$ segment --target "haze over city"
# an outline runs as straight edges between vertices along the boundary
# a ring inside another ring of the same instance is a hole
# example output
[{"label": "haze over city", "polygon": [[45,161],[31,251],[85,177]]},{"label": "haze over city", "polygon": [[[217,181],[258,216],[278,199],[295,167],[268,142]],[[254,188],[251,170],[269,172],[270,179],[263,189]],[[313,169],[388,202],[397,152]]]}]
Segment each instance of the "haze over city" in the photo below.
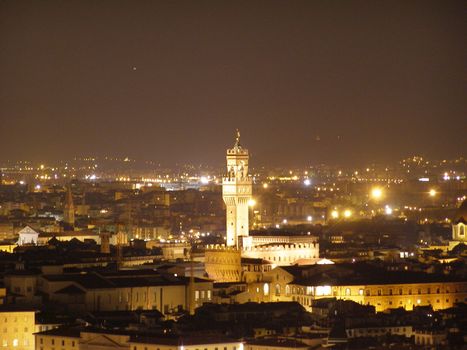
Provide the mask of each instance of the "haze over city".
[{"label": "haze over city", "polygon": [[467,99],[466,1],[280,0],[130,0],[1,0],[0,5],[0,350],[465,350],[467,342]]},{"label": "haze over city", "polygon": [[466,27],[465,17],[466,3],[462,1],[367,2],[281,1],[230,2],[208,1],[184,2],[128,1],[3,1],[0,5],[0,40],[2,51],[0,58],[0,159],[43,161],[68,160],[77,156],[116,156],[150,160],[166,164],[185,163],[217,165],[236,128],[240,128],[251,149],[255,165],[306,165],[320,162],[347,164],[396,161],[407,156],[418,155],[440,159],[465,156],[466,139],[458,133],[465,129]]}]

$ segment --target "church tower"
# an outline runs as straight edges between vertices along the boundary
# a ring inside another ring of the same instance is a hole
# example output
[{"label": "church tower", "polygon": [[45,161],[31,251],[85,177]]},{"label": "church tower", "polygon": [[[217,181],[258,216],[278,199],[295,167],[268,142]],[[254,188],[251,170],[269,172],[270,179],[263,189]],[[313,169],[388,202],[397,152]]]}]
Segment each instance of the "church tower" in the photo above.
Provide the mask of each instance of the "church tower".
[{"label": "church tower", "polygon": [[71,185],[69,185],[68,187],[67,185],[67,190],[64,208],[63,217],[63,221],[69,225],[73,227],[75,223],[75,216],[73,199],[71,189]]},{"label": "church tower", "polygon": [[249,233],[249,203],[252,193],[252,179],[248,173],[248,167],[249,155],[248,150],[242,147],[240,143],[240,134],[237,129],[236,141],[233,148],[227,150],[227,172],[223,179],[223,199],[226,205],[226,246],[235,246],[238,248],[245,248],[250,246]]}]

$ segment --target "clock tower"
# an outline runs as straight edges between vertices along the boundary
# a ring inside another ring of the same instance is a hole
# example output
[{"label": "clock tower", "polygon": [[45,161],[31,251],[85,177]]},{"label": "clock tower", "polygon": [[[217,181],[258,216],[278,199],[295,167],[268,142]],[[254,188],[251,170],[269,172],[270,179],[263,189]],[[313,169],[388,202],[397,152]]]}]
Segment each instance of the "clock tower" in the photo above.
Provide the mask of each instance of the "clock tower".
[{"label": "clock tower", "polygon": [[245,248],[250,246],[249,231],[249,203],[252,193],[252,179],[248,172],[248,167],[249,155],[248,150],[242,147],[240,143],[240,134],[237,129],[236,140],[233,148],[227,150],[227,172],[223,179],[223,197],[226,207],[226,246],[234,246],[238,248]]}]

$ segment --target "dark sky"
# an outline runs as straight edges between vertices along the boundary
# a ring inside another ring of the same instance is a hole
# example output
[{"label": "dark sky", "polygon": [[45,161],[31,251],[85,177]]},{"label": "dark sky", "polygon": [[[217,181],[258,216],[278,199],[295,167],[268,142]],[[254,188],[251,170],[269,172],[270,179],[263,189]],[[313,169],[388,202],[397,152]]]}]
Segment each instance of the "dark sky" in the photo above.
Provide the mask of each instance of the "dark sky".
[{"label": "dark sky", "polygon": [[225,148],[233,143],[234,128],[241,128],[243,143],[250,149],[257,165],[298,165],[325,162],[346,164],[396,160],[406,155],[420,154],[436,158],[466,156],[467,108],[467,49],[467,1],[311,1],[116,1],[28,1],[0,1],[0,159],[56,160],[82,155],[112,155],[154,160],[169,164],[184,162],[215,164],[223,162]]}]

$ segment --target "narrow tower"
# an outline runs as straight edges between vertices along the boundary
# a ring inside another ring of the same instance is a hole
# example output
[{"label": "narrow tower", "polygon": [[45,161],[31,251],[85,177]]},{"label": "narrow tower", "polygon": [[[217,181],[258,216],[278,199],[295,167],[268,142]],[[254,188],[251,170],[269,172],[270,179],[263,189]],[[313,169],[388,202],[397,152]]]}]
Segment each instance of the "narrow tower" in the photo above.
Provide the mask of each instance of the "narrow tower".
[{"label": "narrow tower", "polygon": [[226,245],[240,248],[249,246],[249,217],[249,209],[248,207],[252,192],[252,180],[248,172],[248,165],[249,157],[248,150],[242,147],[240,143],[240,134],[237,129],[236,141],[233,148],[227,150],[227,172],[223,179],[223,199],[226,205]]},{"label": "narrow tower", "polygon": [[74,205],[73,200],[71,189],[71,185],[67,186],[67,191],[64,208],[63,217],[63,221],[69,225],[73,227],[74,227],[75,221]]}]

